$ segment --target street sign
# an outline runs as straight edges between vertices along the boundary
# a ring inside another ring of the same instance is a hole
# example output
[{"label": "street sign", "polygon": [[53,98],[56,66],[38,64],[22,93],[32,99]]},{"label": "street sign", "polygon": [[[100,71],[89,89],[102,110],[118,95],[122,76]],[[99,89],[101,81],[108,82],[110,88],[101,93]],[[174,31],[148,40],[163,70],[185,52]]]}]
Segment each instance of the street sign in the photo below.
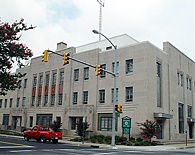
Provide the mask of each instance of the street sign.
[{"label": "street sign", "polygon": [[116,118],[120,117],[120,113],[116,113]]},{"label": "street sign", "polygon": [[122,128],[131,128],[131,119],[122,119]]},{"label": "street sign", "polygon": [[129,134],[130,132],[130,128],[123,128],[123,134]]}]

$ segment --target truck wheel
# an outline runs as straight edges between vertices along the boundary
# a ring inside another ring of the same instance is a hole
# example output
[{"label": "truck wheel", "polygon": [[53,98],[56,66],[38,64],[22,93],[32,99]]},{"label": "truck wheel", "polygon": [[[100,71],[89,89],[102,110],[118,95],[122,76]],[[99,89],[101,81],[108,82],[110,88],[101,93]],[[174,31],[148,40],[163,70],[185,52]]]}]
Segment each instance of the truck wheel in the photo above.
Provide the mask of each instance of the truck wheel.
[{"label": "truck wheel", "polygon": [[44,135],[43,134],[40,138],[40,141],[43,143],[47,142],[46,141],[46,139]]},{"label": "truck wheel", "polygon": [[58,143],[58,139],[54,139],[51,141],[55,144]]},{"label": "truck wheel", "polygon": [[28,135],[24,135],[24,139],[25,141],[29,141],[29,139]]}]

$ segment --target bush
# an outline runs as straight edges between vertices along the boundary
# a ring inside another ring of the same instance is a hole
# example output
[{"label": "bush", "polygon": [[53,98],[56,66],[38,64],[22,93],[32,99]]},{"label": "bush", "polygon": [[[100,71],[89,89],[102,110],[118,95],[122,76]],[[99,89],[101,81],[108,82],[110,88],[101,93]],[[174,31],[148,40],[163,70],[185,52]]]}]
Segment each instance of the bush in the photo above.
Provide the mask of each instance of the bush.
[{"label": "bush", "polygon": [[135,140],[139,142],[143,141],[144,140],[140,137],[139,137]]}]

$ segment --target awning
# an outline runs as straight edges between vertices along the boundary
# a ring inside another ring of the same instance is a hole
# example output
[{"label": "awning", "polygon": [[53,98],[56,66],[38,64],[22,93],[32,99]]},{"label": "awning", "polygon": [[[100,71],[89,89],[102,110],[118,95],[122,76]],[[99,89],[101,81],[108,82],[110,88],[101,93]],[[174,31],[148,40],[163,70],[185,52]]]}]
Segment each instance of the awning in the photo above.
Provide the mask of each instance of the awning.
[{"label": "awning", "polygon": [[195,119],[191,117],[189,118],[187,118],[187,122],[190,123],[195,123]]},{"label": "awning", "polygon": [[173,117],[173,115],[172,114],[160,113],[153,113],[154,118],[159,118],[168,119],[172,119]]}]

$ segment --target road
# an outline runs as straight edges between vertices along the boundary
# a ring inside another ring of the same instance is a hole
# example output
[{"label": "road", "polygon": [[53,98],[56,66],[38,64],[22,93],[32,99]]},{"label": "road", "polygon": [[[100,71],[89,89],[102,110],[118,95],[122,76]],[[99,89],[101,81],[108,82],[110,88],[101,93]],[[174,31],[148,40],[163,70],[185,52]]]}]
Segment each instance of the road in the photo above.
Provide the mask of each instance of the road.
[{"label": "road", "polygon": [[62,154],[71,155],[119,155],[117,154],[123,155],[127,155],[131,154],[132,155],[154,154],[158,153],[158,155],[171,155],[169,154],[176,155],[194,155],[195,149],[193,148],[189,149],[177,150],[157,151],[153,151],[135,150],[130,150],[114,149],[98,148],[75,146],[68,144],[61,143],[55,144],[49,142],[45,143],[40,143],[33,140],[27,141],[22,140],[24,139],[10,137],[0,136],[0,155],[39,155],[37,154],[46,155],[58,155]]}]

